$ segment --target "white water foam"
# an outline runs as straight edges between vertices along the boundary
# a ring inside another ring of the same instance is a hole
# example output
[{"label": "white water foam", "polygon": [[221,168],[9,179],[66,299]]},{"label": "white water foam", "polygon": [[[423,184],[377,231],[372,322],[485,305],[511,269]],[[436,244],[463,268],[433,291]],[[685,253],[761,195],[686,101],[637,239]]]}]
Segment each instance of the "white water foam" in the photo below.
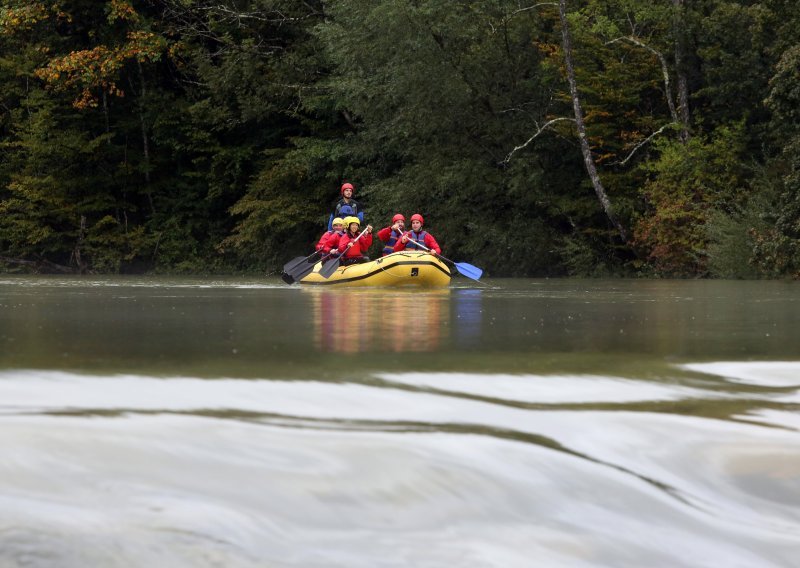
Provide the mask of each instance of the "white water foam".
[{"label": "white water foam", "polygon": [[709,391],[668,383],[591,375],[553,375],[452,373],[380,373],[376,375],[388,382],[462,393],[485,397],[521,402],[550,404],[565,403],[625,403],[641,401],[670,401],[694,398],[731,398],[729,394]]},{"label": "white water foam", "polygon": [[687,364],[679,366],[686,370],[723,377],[735,382],[760,386],[775,387],[800,387],[800,361],[770,361],[768,362],[718,362]]},{"label": "white water foam", "polygon": [[[790,565],[800,533],[800,440],[794,431],[734,421],[639,410],[531,410],[458,395],[484,393],[494,375],[439,376],[452,392],[411,391],[386,385],[233,379],[161,378],[130,375],[98,376],[46,371],[0,372],[0,565],[60,566],[113,565],[345,567],[528,567],[532,558],[552,566],[695,566],[720,565],[766,567]],[[499,376],[503,394],[513,400],[582,402],[576,393],[585,388],[588,402],[595,402],[616,386],[636,405],[646,395],[675,401],[688,393],[679,385],[631,385],[632,379],[572,376],[558,394],[559,376]],[[122,417],[82,416],[79,411],[122,411]],[[230,410],[232,415],[200,416],[201,410]],[[420,377],[401,374],[404,387]],[[46,414],[73,410],[79,415]],[[693,399],[704,390],[688,389]]]}]

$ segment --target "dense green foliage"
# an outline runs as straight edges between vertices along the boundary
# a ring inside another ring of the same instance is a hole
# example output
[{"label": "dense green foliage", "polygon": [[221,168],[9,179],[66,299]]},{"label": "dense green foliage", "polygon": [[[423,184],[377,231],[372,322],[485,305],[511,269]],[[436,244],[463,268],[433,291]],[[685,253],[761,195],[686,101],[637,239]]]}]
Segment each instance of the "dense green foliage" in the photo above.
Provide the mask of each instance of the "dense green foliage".
[{"label": "dense green foliage", "polygon": [[343,180],[352,181],[373,226],[384,227],[394,212],[421,213],[448,256],[480,265],[493,275],[628,275],[750,277],[800,277],[800,9],[794,0],[569,0],[566,4],[575,77],[593,161],[626,237],[612,225],[593,188],[577,138],[557,4],[496,0],[454,2],[450,0],[5,0],[0,2],[0,270],[129,272],[154,271],[182,272],[273,271],[292,256],[307,253],[322,231]]}]

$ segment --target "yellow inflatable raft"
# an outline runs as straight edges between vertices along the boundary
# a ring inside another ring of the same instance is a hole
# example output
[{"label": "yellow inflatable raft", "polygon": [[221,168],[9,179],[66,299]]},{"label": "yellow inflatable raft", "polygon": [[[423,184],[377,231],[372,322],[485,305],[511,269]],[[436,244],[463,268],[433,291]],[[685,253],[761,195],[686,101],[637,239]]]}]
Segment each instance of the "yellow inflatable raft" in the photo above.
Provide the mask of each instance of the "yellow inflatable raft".
[{"label": "yellow inflatable raft", "polygon": [[339,267],[327,280],[318,274],[322,264],[318,263],[312,272],[300,280],[300,284],[310,285],[362,287],[366,286],[383,287],[441,287],[449,285],[451,272],[447,265],[437,257],[426,252],[404,251],[391,254],[370,262]]}]

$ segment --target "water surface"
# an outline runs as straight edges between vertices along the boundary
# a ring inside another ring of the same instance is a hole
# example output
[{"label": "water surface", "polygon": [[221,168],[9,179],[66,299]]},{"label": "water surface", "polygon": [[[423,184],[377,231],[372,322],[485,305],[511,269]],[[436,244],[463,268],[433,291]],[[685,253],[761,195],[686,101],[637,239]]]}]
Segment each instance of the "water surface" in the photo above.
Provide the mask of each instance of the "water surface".
[{"label": "water surface", "polygon": [[232,566],[341,567],[716,566],[796,566],[800,546],[800,285],[789,282],[551,280],[454,280],[451,289],[428,291],[302,289],[266,279],[58,278],[3,277],[0,285],[0,566]]}]

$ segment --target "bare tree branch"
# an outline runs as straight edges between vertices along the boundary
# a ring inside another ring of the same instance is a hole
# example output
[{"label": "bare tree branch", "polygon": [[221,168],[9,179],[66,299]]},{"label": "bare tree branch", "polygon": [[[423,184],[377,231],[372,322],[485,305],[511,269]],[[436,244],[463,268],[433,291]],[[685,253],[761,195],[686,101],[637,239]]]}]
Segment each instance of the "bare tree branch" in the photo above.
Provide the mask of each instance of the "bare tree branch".
[{"label": "bare tree branch", "polygon": [[661,65],[664,82],[665,94],[671,117],[674,122],[679,122],[678,116],[671,91],[669,70],[666,59],[660,52],[633,36],[625,36],[606,42],[607,46],[622,41],[626,41],[649,51],[657,57]]},{"label": "bare tree branch", "polygon": [[619,165],[621,166],[626,164],[640,148],[646,144],[656,136],[662,133],[666,129],[672,126],[678,125],[678,122],[672,122],[664,125],[659,129],[651,134],[646,138],[635,146],[629,154],[624,160],[611,163],[610,165]]},{"label": "bare tree branch", "polygon": [[506,19],[509,19],[516,15],[520,13],[538,8],[544,6],[558,6],[558,2],[542,2],[544,3],[539,3],[523,8],[518,9],[508,15]]},{"label": "bare tree branch", "polygon": [[[237,9],[235,3],[230,1],[224,2],[217,0],[197,0],[191,4],[178,0],[149,0],[150,4],[162,8],[165,18],[176,25],[176,30],[183,36],[201,38],[217,44],[218,49],[210,54],[216,57],[232,50],[243,49],[241,45],[233,45],[230,39],[215,27],[221,24],[234,26],[238,28],[251,30],[258,41],[247,49],[267,55],[283,50],[284,42],[278,37],[269,37],[264,34],[274,32],[285,25],[294,24],[312,18],[320,18],[323,14],[308,3],[302,2],[306,10],[298,16],[291,16],[279,10],[263,11],[242,11]],[[268,24],[270,28],[260,27],[255,23]]]},{"label": "bare tree branch", "polygon": [[514,153],[526,147],[553,124],[560,121],[570,121],[574,122],[575,118],[563,117],[557,118],[549,121],[540,127],[537,122],[536,125],[537,131],[524,143],[513,148],[501,163],[505,165],[509,163]]},{"label": "bare tree branch", "polygon": [[[503,18],[497,26],[501,27],[508,23],[513,17],[521,13],[545,6],[558,6],[557,2],[542,2],[526,7],[518,9],[510,13],[503,17]],[[489,24],[493,34],[497,32],[497,30],[494,25],[490,23]]]}]

